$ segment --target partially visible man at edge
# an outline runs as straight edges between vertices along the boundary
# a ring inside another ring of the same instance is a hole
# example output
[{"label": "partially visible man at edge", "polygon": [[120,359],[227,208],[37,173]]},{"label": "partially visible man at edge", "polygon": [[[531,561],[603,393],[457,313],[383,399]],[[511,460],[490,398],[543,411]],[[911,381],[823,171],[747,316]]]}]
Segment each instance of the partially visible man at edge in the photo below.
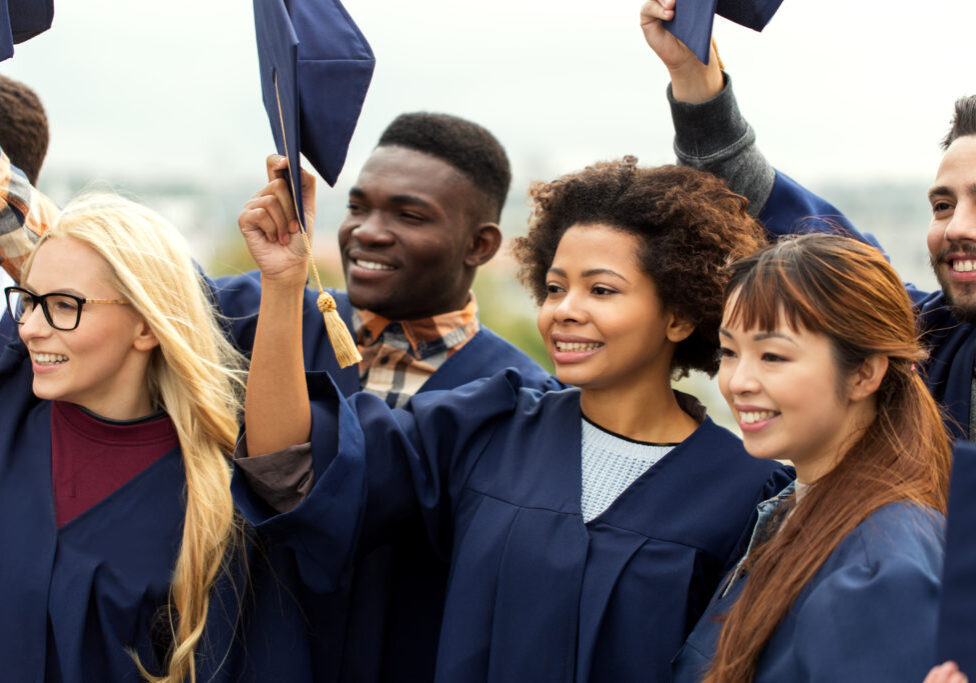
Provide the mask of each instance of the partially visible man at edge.
[{"label": "partially visible man at edge", "polygon": [[[382,396],[391,406],[401,406],[416,392],[452,388],[514,366],[528,385],[544,390],[561,388],[557,381],[524,353],[478,322],[476,301],[470,289],[478,267],[493,258],[503,241],[498,223],[511,180],[508,158],[499,142],[484,127],[448,114],[412,113],[398,116],[383,133],[349,193],[348,211],[338,234],[347,292],[331,292],[364,357],[358,367],[339,369],[315,303],[317,292],[307,290],[304,303],[303,348],[306,369],[328,370],[344,395],[363,390]],[[322,681],[398,681],[406,670],[418,680],[432,680],[448,565],[433,554],[421,527],[401,530],[389,544],[376,549],[357,563],[348,588],[328,595],[297,595],[311,621],[310,645],[316,652]],[[260,299],[260,276],[257,272],[217,279],[213,290],[222,313],[228,318],[229,334],[243,351],[251,350]],[[246,204],[239,221],[258,220],[273,213],[282,221],[291,205],[284,180],[275,178]],[[277,472],[276,463],[252,458],[244,466],[253,485]],[[268,158],[269,175],[284,170],[283,159]],[[277,501],[275,509],[287,510],[302,496]],[[295,491],[310,489],[312,480],[294,481]],[[29,212],[50,201],[38,195]],[[305,206],[314,207],[314,184],[311,199]],[[314,224],[314,208],[306,221]]]},{"label": "partially visible man at edge", "polygon": [[[943,407],[947,431],[958,441],[954,454],[938,632],[933,662],[956,658],[970,674],[976,669],[971,647],[976,630],[976,590],[972,577],[976,567],[976,555],[971,550],[976,529],[976,499],[972,495],[972,483],[976,478],[976,451],[970,442],[976,439],[976,95],[957,99],[950,129],[942,141],[943,156],[928,194],[932,216],[926,238],[929,258],[941,290],[929,293],[906,284],[917,313],[917,325],[931,354],[925,368],[919,368],[933,397]],[[728,74],[723,73],[713,44],[709,66],[704,65],[660,24],[673,16],[675,0],[647,0],[641,10],[641,26],[647,41],[669,71],[672,80],[667,93],[675,129],[674,149],[680,163],[713,172],[750,200],[750,211],[774,235],[814,231],[842,232],[881,248],[873,236],[860,233],[838,209],[772,167],[755,145],[755,133],[739,111]],[[968,680],[952,660],[932,669],[925,683],[952,683]]]}]

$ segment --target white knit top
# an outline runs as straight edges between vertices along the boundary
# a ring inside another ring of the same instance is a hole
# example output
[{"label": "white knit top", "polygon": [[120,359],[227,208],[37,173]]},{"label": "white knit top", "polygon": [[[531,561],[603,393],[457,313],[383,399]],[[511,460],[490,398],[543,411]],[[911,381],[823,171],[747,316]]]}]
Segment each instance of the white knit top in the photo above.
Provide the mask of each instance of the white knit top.
[{"label": "white knit top", "polygon": [[610,432],[590,422],[584,417],[582,421],[582,494],[581,505],[584,522],[589,522],[604,512],[617,498],[626,489],[655,463],[672,450],[675,444],[655,444],[635,441]]}]

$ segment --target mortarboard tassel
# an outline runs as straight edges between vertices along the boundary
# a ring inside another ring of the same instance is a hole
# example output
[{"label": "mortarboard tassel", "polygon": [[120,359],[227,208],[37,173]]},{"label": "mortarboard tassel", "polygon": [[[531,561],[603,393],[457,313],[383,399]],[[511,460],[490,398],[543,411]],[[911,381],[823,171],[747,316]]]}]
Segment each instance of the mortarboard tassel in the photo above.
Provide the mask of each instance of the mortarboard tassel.
[{"label": "mortarboard tassel", "polygon": [[[335,300],[323,287],[313,259],[309,259],[319,292],[317,300],[317,307],[323,315],[325,327],[338,363],[340,367],[344,368],[361,361],[362,357],[344,321],[338,312]],[[301,232],[308,253],[311,254],[311,246],[304,228]]]},{"label": "mortarboard tassel", "polygon": [[323,288],[320,277],[311,254],[311,245],[304,226],[303,221],[299,220],[300,230],[306,249],[319,293],[317,300],[317,307],[322,313],[327,333],[338,363],[341,369],[362,361],[362,357],[345,323],[339,313],[334,298]]},{"label": "mortarboard tassel", "polygon": [[[362,357],[348,329],[337,310],[334,298],[324,290],[320,277],[311,254],[311,245],[295,194],[301,189],[300,174],[295,176],[295,165],[292,159],[288,159],[290,176],[292,180],[292,195],[301,236],[304,242],[318,290],[317,306],[322,313],[327,333],[338,363],[341,369],[362,361]],[[275,74],[275,91],[282,130],[282,139],[286,139],[284,119],[281,107],[280,97],[277,91],[277,74]],[[296,176],[300,180],[295,183]]]}]

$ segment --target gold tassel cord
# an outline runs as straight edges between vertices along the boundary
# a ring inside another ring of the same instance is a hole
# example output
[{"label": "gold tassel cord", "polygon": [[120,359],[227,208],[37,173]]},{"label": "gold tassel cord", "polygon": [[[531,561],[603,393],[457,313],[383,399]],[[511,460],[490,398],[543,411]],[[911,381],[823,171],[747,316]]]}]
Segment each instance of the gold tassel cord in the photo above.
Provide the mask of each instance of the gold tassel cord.
[{"label": "gold tassel cord", "polygon": [[[334,298],[323,287],[312,254],[311,245],[304,223],[304,216],[300,215],[296,194],[300,189],[300,168],[298,187],[293,189],[292,195],[296,215],[302,237],[319,293],[317,300],[317,307],[323,315],[325,327],[338,363],[341,369],[362,361],[362,357],[348,328],[338,312]],[[283,142],[287,139],[280,99],[277,86],[277,72],[273,77]],[[289,158],[289,173],[295,178],[295,166]]]}]

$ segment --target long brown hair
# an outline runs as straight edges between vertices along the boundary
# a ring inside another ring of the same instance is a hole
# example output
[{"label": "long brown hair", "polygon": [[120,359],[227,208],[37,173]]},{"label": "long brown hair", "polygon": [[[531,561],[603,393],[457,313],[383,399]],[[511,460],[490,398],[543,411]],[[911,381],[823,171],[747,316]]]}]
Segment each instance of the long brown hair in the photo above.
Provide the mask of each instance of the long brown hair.
[{"label": "long brown hair", "polygon": [[939,410],[920,377],[917,365],[927,357],[918,337],[911,303],[896,273],[876,249],[847,238],[828,235],[807,235],[776,244],[732,265],[726,300],[732,302],[728,318],[746,329],[774,330],[782,318],[792,327],[825,334],[831,341],[838,374],[845,377],[874,353],[888,356],[888,369],[876,393],[877,416],[835,468],[810,485],[800,501],[791,500],[781,514],[787,517],[778,533],[750,553],[747,566],[749,577],[741,594],[725,618],[712,664],[704,680],[710,683],[738,683],[752,680],[763,649],[803,588],[843,538],[876,510],[892,502],[910,502],[945,512],[951,449]]}]

